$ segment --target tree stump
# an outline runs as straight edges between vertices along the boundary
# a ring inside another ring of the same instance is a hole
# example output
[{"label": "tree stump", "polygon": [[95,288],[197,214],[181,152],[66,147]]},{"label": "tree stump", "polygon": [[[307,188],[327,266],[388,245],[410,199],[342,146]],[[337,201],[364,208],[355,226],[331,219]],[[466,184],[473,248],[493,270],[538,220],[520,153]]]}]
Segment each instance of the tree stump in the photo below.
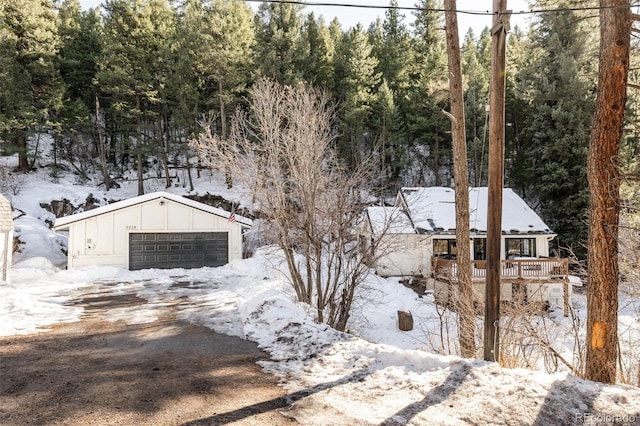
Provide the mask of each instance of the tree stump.
[{"label": "tree stump", "polygon": [[411,312],[405,311],[399,311],[401,310],[397,311],[398,317],[398,325],[400,330],[403,331],[411,331],[413,328],[413,318]]}]

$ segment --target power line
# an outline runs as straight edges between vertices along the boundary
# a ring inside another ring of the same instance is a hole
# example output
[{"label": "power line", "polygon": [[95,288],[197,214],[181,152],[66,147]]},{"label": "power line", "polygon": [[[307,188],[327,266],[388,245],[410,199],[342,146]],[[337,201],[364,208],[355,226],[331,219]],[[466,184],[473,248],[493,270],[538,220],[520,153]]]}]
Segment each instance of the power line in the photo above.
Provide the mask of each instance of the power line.
[{"label": "power line", "polygon": [[[335,7],[370,9],[414,11],[446,12],[452,10],[443,8],[424,8],[413,6],[396,6],[364,4],[342,3],[333,3],[317,1],[278,0],[277,0],[244,0],[249,3],[261,3],[292,4],[306,6]],[[638,4],[632,4],[628,6],[608,6],[578,7],[569,7],[553,9],[538,9],[530,10],[510,11],[510,15],[526,15],[583,11],[596,11],[626,7],[638,7]],[[453,10],[455,12],[461,14],[483,16],[493,16],[494,12],[487,10]]]}]

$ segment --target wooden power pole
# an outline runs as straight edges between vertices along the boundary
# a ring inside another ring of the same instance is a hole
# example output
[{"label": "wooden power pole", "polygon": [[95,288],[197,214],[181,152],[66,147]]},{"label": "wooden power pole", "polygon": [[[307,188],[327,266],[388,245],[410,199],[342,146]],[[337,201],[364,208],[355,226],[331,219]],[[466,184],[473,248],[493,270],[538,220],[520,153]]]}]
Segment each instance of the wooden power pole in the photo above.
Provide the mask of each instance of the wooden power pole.
[{"label": "wooden power pole", "polygon": [[492,28],[490,98],[488,185],[487,241],[484,340],[484,359],[488,361],[499,361],[499,337],[501,262],[500,255],[501,249],[502,206],[504,171],[505,119],[505,82],[506,60],[506,35],[510,28],[509,24],[510,12],[506,10],[507,0],[493,0],[494,15]]}]

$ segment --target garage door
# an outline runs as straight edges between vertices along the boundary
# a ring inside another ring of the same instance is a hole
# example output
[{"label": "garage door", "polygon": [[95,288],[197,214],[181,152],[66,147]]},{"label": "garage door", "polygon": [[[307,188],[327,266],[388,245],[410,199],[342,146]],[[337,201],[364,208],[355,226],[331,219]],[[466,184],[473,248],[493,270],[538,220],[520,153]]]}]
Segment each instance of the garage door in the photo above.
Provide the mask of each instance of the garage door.
[{"label": "garage door", "polygon": [[129,270],[137,270],[151,268],[197,268],[206,266],[215,267],[228,263],[228,234],[223,232],[215,233],[131,233],[129,239]]}]

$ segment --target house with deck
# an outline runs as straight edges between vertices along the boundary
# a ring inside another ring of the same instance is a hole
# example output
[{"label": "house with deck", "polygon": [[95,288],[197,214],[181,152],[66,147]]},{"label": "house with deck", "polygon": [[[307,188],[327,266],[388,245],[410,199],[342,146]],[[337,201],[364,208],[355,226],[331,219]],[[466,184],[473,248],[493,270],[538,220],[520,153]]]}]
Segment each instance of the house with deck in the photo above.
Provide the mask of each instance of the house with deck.
[{"label": "house with deck", "polygon": [[[415,187],[400,189],[393,206],[367,208],[363,239],[376,258],[375,270],[380,276],[423,277],[427,280],[427,288],[433,288],[437,302],[446,302],[457,297],[457,263],[455,197],[454,189],[442,187]],[[525,302],[537,302],[568,309],[571,293],[568,272],[568,260],[549,256],[549,242],[556,236],[535,212],[512,189],[503,188],[501,259],[501,300],[509,302],[518,298]],[[486,260],[487,218],[490,213],[487,208],[488,191],[486,187],[470,188],[470,236],[469,243],[471,256],[473,287],[476,301],[482,304],[486,283]]]}]

